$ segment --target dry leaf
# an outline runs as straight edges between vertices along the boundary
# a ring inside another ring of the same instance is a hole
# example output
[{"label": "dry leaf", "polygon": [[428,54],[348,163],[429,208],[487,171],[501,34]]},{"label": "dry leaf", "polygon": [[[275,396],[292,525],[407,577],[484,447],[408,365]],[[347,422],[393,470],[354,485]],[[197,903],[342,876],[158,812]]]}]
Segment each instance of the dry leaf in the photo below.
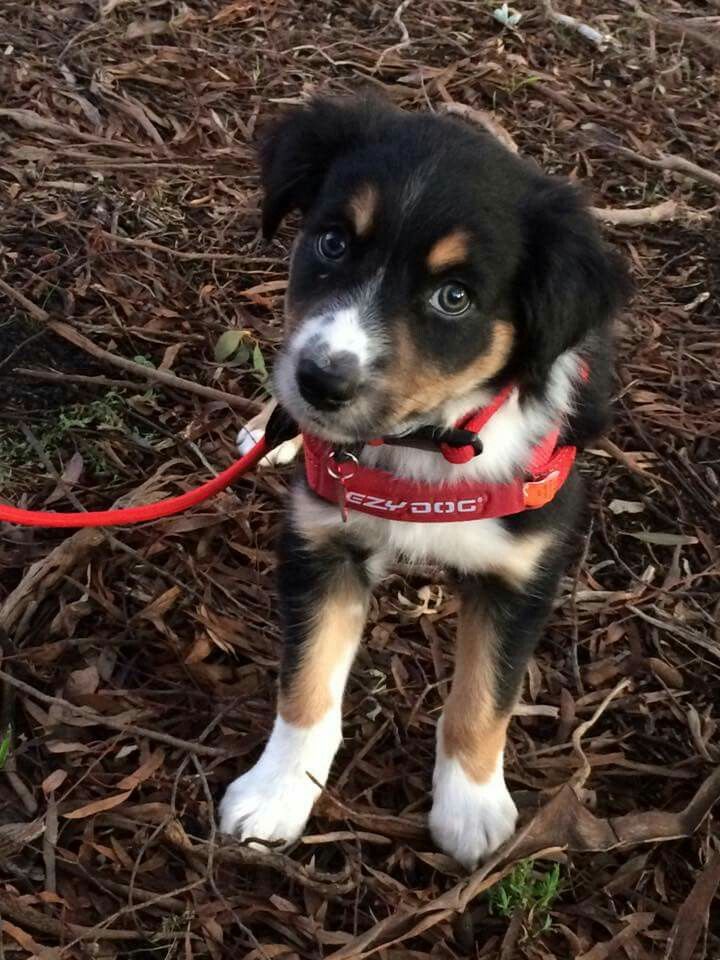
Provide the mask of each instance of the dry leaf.
[{"label": "dry leaf", "polygon": [[64,697],[73,702],[88,696],[96,692],[98,688],[100,680],[98,671],[96,665],[92,665],[86,668],[74,671],[69,675],[65,685]]},{"label": "dry leaf", "polygon": [[688,535],[658,532],[627,532],[626,535],[647,543],[659,545],[673,546],[680,545],[693,545],[698,543],[698,537]]},{"label": "dry leaf", "polygon": [[618,515],[625,513],[633,514],[642,513],[645,509],[645,505],[639,501],[631,501],[615,499],[608,504],[608,508],[613,514]]},{"label": "dry leaf", "polygon": [[708,924],[711,905],[720,886],[720,852],[716,851],[712,856],[704,869],[697,877],[692,889],[678,911],[669,941],[666,956],[670,960],[691,960],[700,937]]},{"label": "dry leaf", "polygon": [[637,934],[646,929],[651,925],[655,918],[654,913],[638,913],[628,918],[624,928],[616,935],[606,942],[598,944],[589,951],[583,954],[576,960],[608,960],[617,956],[620,949],[630,946],[637,939]]},{"label": "dry leaf", "polygon": [[47,796],[62,785],[67,778],[68,775],[66,770],[57,769],[44,779],[41,786],[43,793]]},{"label": "dry leaf", "polygon": [[75,820],[87,818],[101,812],[115,808],[125,802],[131,794],[132,790],[127,790],[126,792],[98,799],[61,815],[66,819]]},{"label": "dry leaf", "polygon": [[150,778],[162,765],[166,754],[162,748],[159,748],[151,753],[145,761],[139,766],[135,772],[123,778],[117,785],[119,789],[130,791]]}]

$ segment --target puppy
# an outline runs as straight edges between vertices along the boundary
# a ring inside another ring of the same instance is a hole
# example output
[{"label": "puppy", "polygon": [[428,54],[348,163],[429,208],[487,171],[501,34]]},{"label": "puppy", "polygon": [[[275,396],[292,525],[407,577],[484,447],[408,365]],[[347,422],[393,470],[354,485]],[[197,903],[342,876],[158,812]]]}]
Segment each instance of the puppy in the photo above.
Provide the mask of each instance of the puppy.
[{"label": "puppy", "polygon": [[[542,444],[564,450],[583,446],[606,426],[610,384],[610,320],[629,292],[625,271],[603,243],[576,190],[506,151],[495,139],[451,117],[403,112],[375,99],[317,99],[286,114],[270,131],[261,150],[264,235],[272,237],[286,214],[298,209],[304,218],[292,250],[286,303],[287,341],[277,360],[274,382],[276,400],[299,423],[316,467],[337,478],[341,506],[297,476],[279,551],[279,604],[285,640],[276,717],[269,740],[255,766],[230,784],[221,803],[221,829],[244,838],[291,842],[301,834],[341,741],[341,707],[344,687],[363,631],[370,591],[392,559],[441,564],[455,575],[462,604],[458,622],[455,676],[438,725],[430,829],[439,847],[470,869],[513,834],[517,812],[503,776],[503,758],[507,729],[531,655],[547,620],[584,503],[577,469],[533,484],[532,462]],[[396,484],[412,484],[433,494],[421,500],[347,493],[340,463]],[[462,463],[411,439],[447,436],[473,410],[481,413],[470,454]],[[481,491],[540,490],[506,515],[483,516],[486,495],[457,500],[457,483]],[[439,514],[467,510],[446,521]]]}]

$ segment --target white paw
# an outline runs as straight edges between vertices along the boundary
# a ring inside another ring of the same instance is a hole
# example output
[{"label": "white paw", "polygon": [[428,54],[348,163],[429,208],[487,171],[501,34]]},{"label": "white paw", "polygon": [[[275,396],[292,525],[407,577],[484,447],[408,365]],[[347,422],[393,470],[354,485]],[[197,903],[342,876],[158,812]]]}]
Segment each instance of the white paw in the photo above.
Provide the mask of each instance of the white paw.
[{"label": "white paw", "polygon": [[308,776],[292,771],[272,774],[261,758],[253,768],[230,784],[220,804],[220,829],[223,833],[232,834],[244,840],[250,838],[268,841],[283,841],[288,844],[296,840],[301,834],[310,815],[313,804],[320,791]]},{"label": "white paw", "polygon": [[341,740],[339,707],[328,712],[322,720],[310,727],[299,727],[284,721],[280,716],[276,717],[271,735],[261,756],[253,768],[230,784],[219,806],[221,831],[244,839],[255,838],[260,840],[293,842],[300,836],[321,789],[318,785],[326,782],[332,760]]},{"label": "white paw", "polygon": [[429,820],[430,831],[438,847],[469,870],[474,869],[480,861],[485,860],[514,833],[517,817],[517,809],[505,784],[501,755],[495,772],[489,781],[481,784],[473,781],[465,773],[458,759],[444,757],[439,750],[433,781],[433,803]]},{"label": "white paw", "polygon": [[[260,467],[282,466],[291,463],[296,457],[302,444],[299,437],[281,443],[267,454],[259,463]],[[237,449],[241,456],[249,453],[252,448],[264,435],[264,429],[243,426],[239,431],[236,440]]]}]

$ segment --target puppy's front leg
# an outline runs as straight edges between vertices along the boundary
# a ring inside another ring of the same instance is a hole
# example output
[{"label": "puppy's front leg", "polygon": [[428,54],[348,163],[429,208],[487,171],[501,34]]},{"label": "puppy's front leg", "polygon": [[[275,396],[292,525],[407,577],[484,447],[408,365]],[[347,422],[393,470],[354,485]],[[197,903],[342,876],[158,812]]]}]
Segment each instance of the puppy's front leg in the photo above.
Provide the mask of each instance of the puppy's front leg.
[{"label": "puppy's front leg", "polygon": [[280,550],[279,597],[285,640],[276,718],[269,741],[254,768],[230,784],[220,806],[220,827],[223,832],[267,840],[294,841],[302,832],[322,785],[326,781],[332,761],[341,740],[341,707],[345,683],[362,634],[370,588],[368,569],[369,553],[343,529],[323,535],[314,542],[298,534],[288,522]]},{"label": "puppy's front leg", "polygon": [[551,607],[557,580],[557,572],[545,570],[519,586],[494,575],[466,579],[461,585],[462,605],[459,620],[454,678],[437,733],[437,751],[433,782],[433,804],[430,816],[430,829],[439,847],[471,870],[513,834],[518,813],[504,780],[503,758],[508,724],[523,681],[528,662]]}]

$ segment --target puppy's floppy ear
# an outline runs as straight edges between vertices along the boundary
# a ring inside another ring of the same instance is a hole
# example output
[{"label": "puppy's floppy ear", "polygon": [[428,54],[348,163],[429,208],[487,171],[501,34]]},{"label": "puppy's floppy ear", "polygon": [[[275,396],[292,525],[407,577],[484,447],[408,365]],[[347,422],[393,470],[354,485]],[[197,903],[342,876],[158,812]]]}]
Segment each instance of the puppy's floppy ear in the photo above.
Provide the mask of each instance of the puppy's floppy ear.
[{"label": "puppy's floppy ear", "polygon": [[283,219],[293,208],[305,213],[312,204],[332,163],[341,155],[351,152],[362,144],[378,136],[384,123],[394,111],[388,104],[375,96],[336,98],[317,98],[304,105],[286,112],[267,132],[260,145],[261,177],[264,194],[262,213],[263,235],[271,239]]},{"label": "puppy's floppy ear", "polygon": [[578,191],[567,183],[545,180],[529,197],[526,213],[526,246],[517,283],[522,338],[529,362],[528,369],[535,386],[541,386],[553,362],[560,354],[578,344],[587,334],[608,324],[614,314],[631,294],[629,277],[619,257],[604,244],[597,228]]}]

